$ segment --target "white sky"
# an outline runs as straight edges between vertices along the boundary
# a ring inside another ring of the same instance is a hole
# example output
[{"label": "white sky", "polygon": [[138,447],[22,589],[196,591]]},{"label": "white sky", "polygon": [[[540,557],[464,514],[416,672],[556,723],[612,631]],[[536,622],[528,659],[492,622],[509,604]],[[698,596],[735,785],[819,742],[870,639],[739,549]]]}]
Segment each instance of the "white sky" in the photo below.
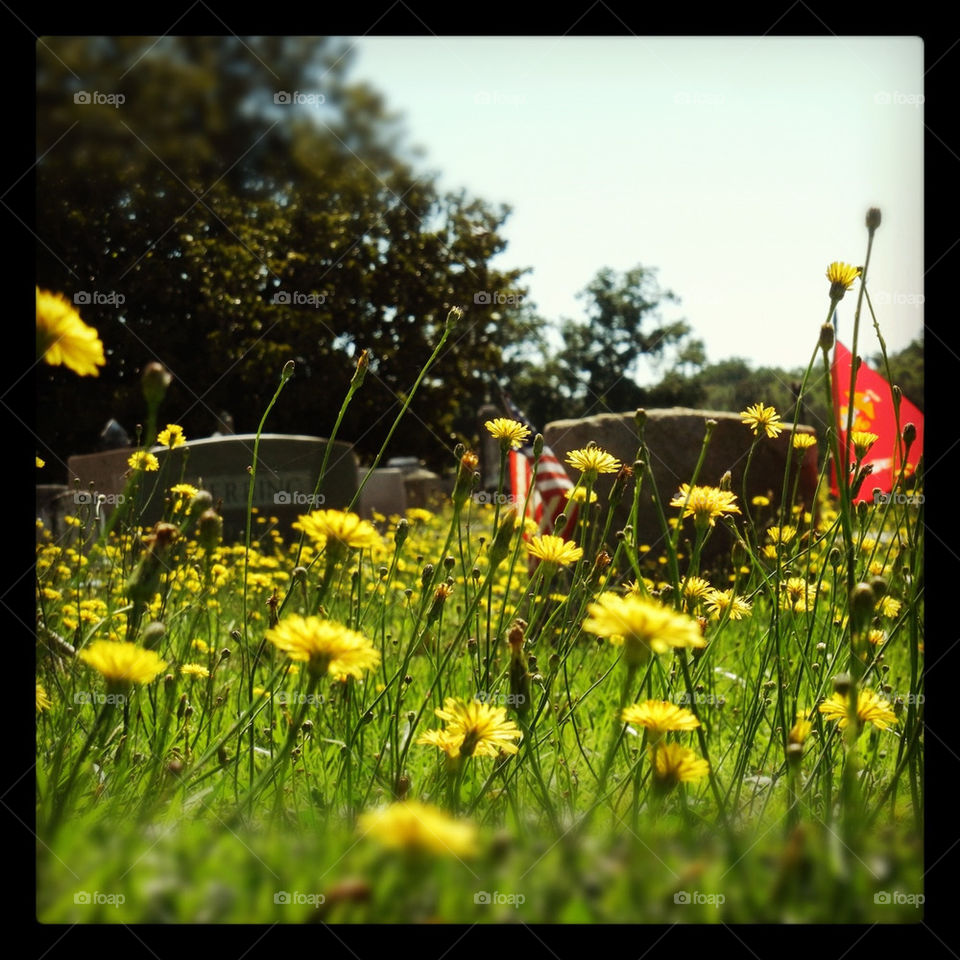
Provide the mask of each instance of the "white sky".
[{"label": "white sky", "polygon": [[[541,316],[583,318],[583,305],[575,296],[603,265],[622,271],[639,263],[659,268],[659,282],[683,299],[664,316],[686,318],[706,345],[710,362],[738,354],[761,366],[805,367],[826,314],[828,285],[823,272],[833,259],[862,264],[866,240],[864,216],[869,205],[882,209],[868,281],[889,350],[900,349],[921,333],[923,321],[923,47],[919,38],[501,38],[367,37],[357,39],[353,78],[369,80],[404,117],[409,141],[426,149],[421,168],[441,171],[441,185],[514,207],[503,231],[509,247],[495,262],[497,267],[532,266],[525,282]],[[840,304],[840,338],[850,342],[853,297]],[[859,351],[868,355],[880,349],[868,319]]]}]

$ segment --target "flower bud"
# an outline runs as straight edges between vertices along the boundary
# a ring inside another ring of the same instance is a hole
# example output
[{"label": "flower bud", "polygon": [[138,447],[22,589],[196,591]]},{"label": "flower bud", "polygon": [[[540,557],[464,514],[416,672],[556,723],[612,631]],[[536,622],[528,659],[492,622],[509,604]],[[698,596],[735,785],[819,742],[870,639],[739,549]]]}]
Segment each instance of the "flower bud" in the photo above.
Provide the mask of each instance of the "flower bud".
[{"label": "flower bud", "polygon": [[903,429],[903,440],[908,449],[915,441],[917,436],[917,430],[915,424],[912,422],[908,422]]},{"label": "flower bud", "polygon": [[822,350],[826,352],[833,348],[835,340],[835,331],[832,323],[824,323],[820,329],[819,345]]},{"label": "flower bud", "polygon": [[157,406],[162,401],[169,386],[172,381],[172,375],[163,364],[155,361],[147,364],[142,371],[141,380],[143,393],[149,407]]},{"label": "flower bud", "polygon": [[868,209],[866,216],[866,225],[871,234],[880,226],[881,220],[881,212],[879,208],[873,207]]},{"label": "flower bud", "polygon": [[535,435],[533,445],[533,453],[535,458],[539,458],[542,453],[544,445],[544,439],[542,434],[539,433]]},{"label": "flower bud", "polygon": [[201,545],[207,552],[214,552],[219,546],[222,538],[223,524],[223,518],[214,510],[208,509],[201,514],[198,524],[199,534],[198,538]]},{"label": "flower bud", "polygon": [[157,621],[153,621],[144,628],[142,644],[146,649],[157,650],[166,632],[166,626],[161,622]]},{"label": "flower bud", "polygon": [[293,376],[295,368],[295,364],[293,360],[288,360],[284,365],[281,372],[281,382],[284,383],[290,379]]},{"label": "flower bud", "polygon": [[856,635],[867,629],[873,616],[876,599],[873,588],[870,584],[862,582],[854,587],[851,594],[850,604],[852,628]]},{"label": "flower bud", "polygon": [[355,371],[350,383],[351,389],[356,390],[363,384],[369,364],[369,354],[368,350],[364,349],[358,358]]},{"label": "flower bud", "polygon": [[852,681],[850,674],[846,673],[837,674],[833,679],[833,687],[834,691],[842,696],[845,696],[850,692]]},{"label": "flower bud", "polygon": [[510,545],[517,525],[518,517],[516,509],[507,509],[501,516],[499,525],[490,548],[489,556],[490,574],[499,566],[509,553]]}]

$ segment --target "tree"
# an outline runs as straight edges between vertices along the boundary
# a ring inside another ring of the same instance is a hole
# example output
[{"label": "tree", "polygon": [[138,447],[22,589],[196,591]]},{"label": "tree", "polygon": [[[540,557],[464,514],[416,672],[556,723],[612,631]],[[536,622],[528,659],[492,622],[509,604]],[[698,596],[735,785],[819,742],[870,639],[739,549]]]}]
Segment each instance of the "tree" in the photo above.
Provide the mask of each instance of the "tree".
[{"label": "tree", "polygon": [[[523,306],[522,270],[496,271],[488,263],[506,245],[499,233],[510,211],[464,194],[440,194],[434,174],[417,171],[398,123],[375,90],[346,80],[350,58],[344,44],[304,38],[167,38],[157,41],[134,38],[56,38],[38,46],[38,278],[42,288],[101,297],[79,308],[85,321],[100,330],[109,361],[99,378],[80,381],[45,367],[40,374],[40,431],[51,452],[61,457],[92,448],[104,420],[115,415],[130,430],[142,414],[137,374],[146,361],[161,359],[175,375],[163,413],[194,437],[210,434],[222,409],[232,413],[238,433],[254,430],[288,359],[297,361],[296,375],[269,419],[268,429],[328,436],[361,349],[371,350],[370,374],[349,410],[340,434],[368,458],[378,449],[408,390],[437,342],[450,306],[464,305],[464,317],[393,440],[393,450],[443,463],[454,437],[473,434],[475,413],[494,370],[530,340],[540,321]],[[511,291],[513,303],[474,303],[481,291]],[[78,103],[81,91],[102,96]],[[122,103],[101,100],[121,93]]]}]

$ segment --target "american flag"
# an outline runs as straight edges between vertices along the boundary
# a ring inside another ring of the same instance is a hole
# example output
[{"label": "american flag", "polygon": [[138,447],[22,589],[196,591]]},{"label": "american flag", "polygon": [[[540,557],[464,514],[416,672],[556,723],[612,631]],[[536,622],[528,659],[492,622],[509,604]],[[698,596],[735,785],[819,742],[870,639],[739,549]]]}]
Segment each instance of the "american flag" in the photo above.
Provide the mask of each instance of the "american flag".
[{"label": "american flag", "polygon": [[514,502],[522,506],[524,514],[531,517],[537,522],[539,535],[553,534],[556,518],[563,512],[568,520],[559,535],[565,539],[570,538],[577,526],[577,503],[568,503],[566,493],[573,490],[575,485],[570,479],[566,471],[549,446],[544,445],[539,461],[535,483],[529,503],[525,503],[533,468],[533,438],[537,432],[527,420],[522,412],[512,401],[508,395],[504,394],[503,401],[509,417],[521,423],[529,429],[530,437],[519,449],[510,451],[508,463],[510,487]]}]

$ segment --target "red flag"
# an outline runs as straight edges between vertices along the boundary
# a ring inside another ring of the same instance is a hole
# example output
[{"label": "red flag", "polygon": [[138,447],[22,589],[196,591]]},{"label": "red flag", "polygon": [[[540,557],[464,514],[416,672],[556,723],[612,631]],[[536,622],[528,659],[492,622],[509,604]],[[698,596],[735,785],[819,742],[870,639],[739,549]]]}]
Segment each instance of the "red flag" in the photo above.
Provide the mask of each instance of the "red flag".
[{"label": "red flag", "polygon": [[[891,387],[885,378],[862,362],[856,377],[853,403],[854,411],[852,430],[871,432],[879,437],[864,457],[863,465],[871,464],[874,470],[865,480],[854,502],[872,500],[874,488],[878,488],[885,493],[892,493],[895,479],[899,474],[905,447],[898,432]],[[852,354],[837,340],[832,370],[834,406],[841,454],[847,442],[846,427],[848,417]],[[901,397],[899,416],[900,434],[907,423],[912,422],[916,428],[916,438],[909,450],[904,476],[910,477],[923,453],[923,413],[905,397]],[[834,465],[833,492],[835,496],[839,493],[836,483],[836,465]],[[856,459],[851,442],[849,456],[851,465]]]}]

